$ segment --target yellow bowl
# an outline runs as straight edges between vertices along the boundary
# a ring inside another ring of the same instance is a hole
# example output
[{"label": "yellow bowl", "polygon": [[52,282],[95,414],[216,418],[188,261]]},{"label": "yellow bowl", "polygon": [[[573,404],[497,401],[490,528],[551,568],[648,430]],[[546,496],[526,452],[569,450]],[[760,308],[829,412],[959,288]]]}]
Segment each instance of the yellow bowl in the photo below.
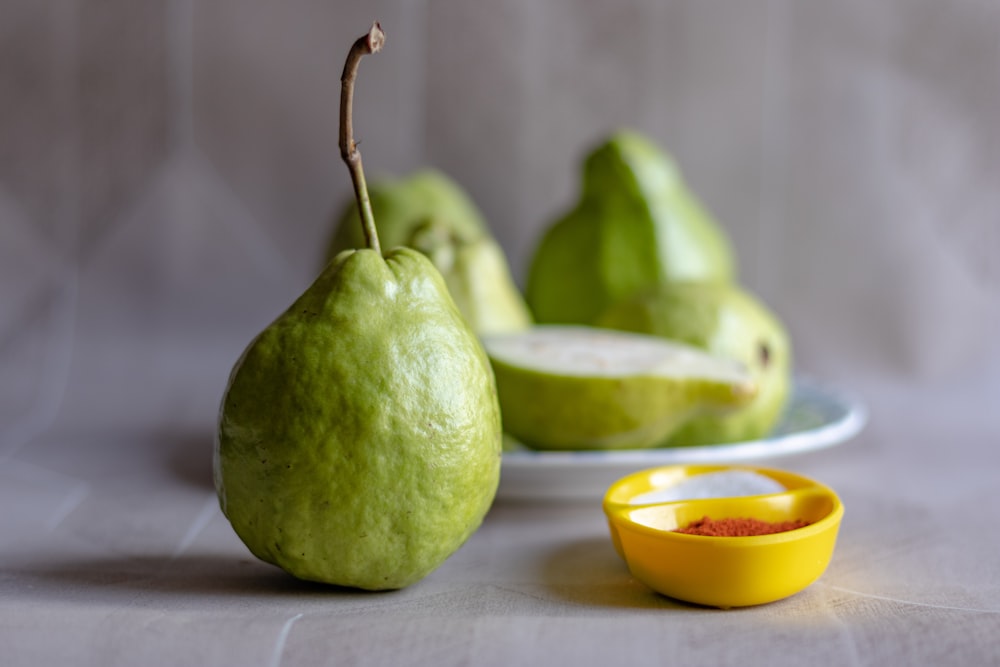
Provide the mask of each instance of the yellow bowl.
[{"label": "yellow bowl", "polygon": [[[831,559],[844,510],[839,498],[830,488],[790,472],[764,468],[707,465],[703,466],[669,466],[633,473],[612,485],[605,496],[603,505],[616,551],[625,560],[633,576],[657,592],[682,601],[723,608],[761,604],[779,600],[803,590],[822,575]],[[749,470],[777,480],[787,490],[772,494],[727,498],[695,499],[636,504],[633,498],[677,483],[695,475],[726,470]],[[706,516],[712,519],[748,517],[771,522],[805,520],[809,525],[788,531],[766,535],[733,537],[711,537],[678,533],[674,531]]]}]

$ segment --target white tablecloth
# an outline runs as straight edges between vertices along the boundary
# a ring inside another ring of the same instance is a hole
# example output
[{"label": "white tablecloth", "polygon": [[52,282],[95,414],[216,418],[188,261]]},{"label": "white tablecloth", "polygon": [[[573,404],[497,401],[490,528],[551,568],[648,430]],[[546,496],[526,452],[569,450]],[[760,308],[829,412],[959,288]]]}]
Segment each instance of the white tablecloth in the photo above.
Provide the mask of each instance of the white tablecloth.
[{"label": "white tablecloth", "polygon": [[764,606],[726,611],[690,606],[659,596],[634,579],[612,549],[598,497],[578,502],[500,501],[471,540],[431,576],[403,591],[376,594],[331,589],[298,582],[276,568],[254,560],[220,513],[210,477],[211,429],[171,426],[170,413],[184,414],[183,388],[143,382],[129,388],[146,394],[134,403],[160,406],[156,427],[131,426],[47,431],[0,461],[0,627],[5,665],[72,665],[517,664],[734,664],[748,660],[761,664],[994,664],[1000,655],[1000,531],[1000,504],[996,500],[1000,439],[992,399],[971,390],[923,390],[888,385],[865,394],[872,411],[870,426],[854,440],[826,450],[766,463],[810,475],[837,489],[847,509],[832,564],[818,582],[791,598]]}]

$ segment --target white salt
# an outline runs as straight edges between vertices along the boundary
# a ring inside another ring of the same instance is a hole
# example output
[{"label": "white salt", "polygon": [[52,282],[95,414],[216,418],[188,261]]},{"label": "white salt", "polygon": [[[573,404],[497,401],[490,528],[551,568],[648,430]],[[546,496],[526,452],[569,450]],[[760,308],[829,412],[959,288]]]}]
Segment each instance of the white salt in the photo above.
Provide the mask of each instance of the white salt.
[{"label": "white salt", "polygon": [[785,491],[786,487],[772,478],[753,471],[743,470],[729,470],[701,474],[689,477],[673,485],[653,490],[635,497],[631,500],[631,504],[642,504],[696,499],[749,496],[776,493]]}]

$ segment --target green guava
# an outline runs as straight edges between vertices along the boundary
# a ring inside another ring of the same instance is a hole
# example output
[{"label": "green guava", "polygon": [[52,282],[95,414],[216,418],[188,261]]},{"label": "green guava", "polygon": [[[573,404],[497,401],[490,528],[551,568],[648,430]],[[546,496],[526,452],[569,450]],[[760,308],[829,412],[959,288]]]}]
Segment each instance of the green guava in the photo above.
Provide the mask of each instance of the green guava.
[{"label": "green guava", "polygon": [[525,296],[536,322],[591,324],[613,303],[662,283],[676,281],[728,282],[734,277],[734,260],[727,236],[685,184],[675,163],[648,139],[632,131],[620,131],[592,150],[584,161],[580,197],[572,209],[547,228],[531,260]]},{"label": "green guava", "polygon": [[521,442],[536,449],[635,449],[657,446],[695,415],[730,411],[749,403],[757,392],[749,373],[739,363],[715,357],[695,348],[654,337],[580,326],[539,325],[522,332],[487,336],[482,339],[495,371],[505,431]]},{"label": "green guava", "polygon": [[477,529],[491,504],[500,479],[501,423],[493,375],[482,348],[453,303],[438,272],[422,254],[403,247],[383,258],[373,250],[344,251],[288,310],[254,339],[233,369],[221,408],[215,462],[215,480],[222,508],[237,534],[254,554],[299,578],[365,589],[396,589],[412,584],[436,568]]},{"label": "green guava", "polygon": [[221,405],[214,455],[214,480],[223,513],[252,553],[302,579],[372,590],[395,589],[414,583],[442,564],[480,525],[493,500],[499,483],[502,431],[494,376],[483,348],[455,305],[439,272],[421,252],[402,247],[382,255],[351,120],[354,79],[362,56],[379,51],[386,38],[377,22],[352,46],[342,75],[340,152],[350,172],[359,210],[362,249],[341,251],[302,295],[248,345],[231,372]]},{"label": "green guava", "polygon": [[[440,171],[425,168],[399,179],[385,179],[374,182],[369,189],[372,211],[378,223],[378,232],[382,246],[388,248],[403,246],[415,248],[428,256],[445,278],[451,295],[468,323],[477,334],[517,330],[531,325],[532,318],[524,299],[511,276],[506,256],[490,233],[487,223],[474,203],[458,184]],[[343,250],[364,244],[357,206],[348,205],[340,216],[328,250],[328,259]]]},{"label": "green guava", "polygon": [[754,295],[734,284],[676,283],[659,286],[612,306],[598,320],[598,326],[656,335],[695,346],[712,354],[741,362],[748,368],[759,389],[758,395],[749,405],[727,415],[705,415],[692,419],[671,436],[667,444],[675,446],[716,444],[757,439],[770,433],[781,417],[790,392],[792,380],[792,351],[788,335],[780,320]]}]

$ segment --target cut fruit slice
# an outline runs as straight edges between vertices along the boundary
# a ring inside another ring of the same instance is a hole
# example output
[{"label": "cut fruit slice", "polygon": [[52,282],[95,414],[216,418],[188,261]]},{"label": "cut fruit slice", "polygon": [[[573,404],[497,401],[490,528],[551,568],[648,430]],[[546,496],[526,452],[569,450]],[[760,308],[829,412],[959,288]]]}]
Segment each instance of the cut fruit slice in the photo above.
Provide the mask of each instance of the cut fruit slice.
[{"label": "cut fruit slice", "polygon": [[663,444],[670,434],[690,418],[700,414],[733,410],[749,403],[758,392],[748,369],[735,361],[715,357],[693,347],[650,336],[579,326],[549,326],[535,326],[522,332],[485,336],[482,340],[494,368],[505,430],[511,435],[536,449],[607,449],[648,448]]}]

